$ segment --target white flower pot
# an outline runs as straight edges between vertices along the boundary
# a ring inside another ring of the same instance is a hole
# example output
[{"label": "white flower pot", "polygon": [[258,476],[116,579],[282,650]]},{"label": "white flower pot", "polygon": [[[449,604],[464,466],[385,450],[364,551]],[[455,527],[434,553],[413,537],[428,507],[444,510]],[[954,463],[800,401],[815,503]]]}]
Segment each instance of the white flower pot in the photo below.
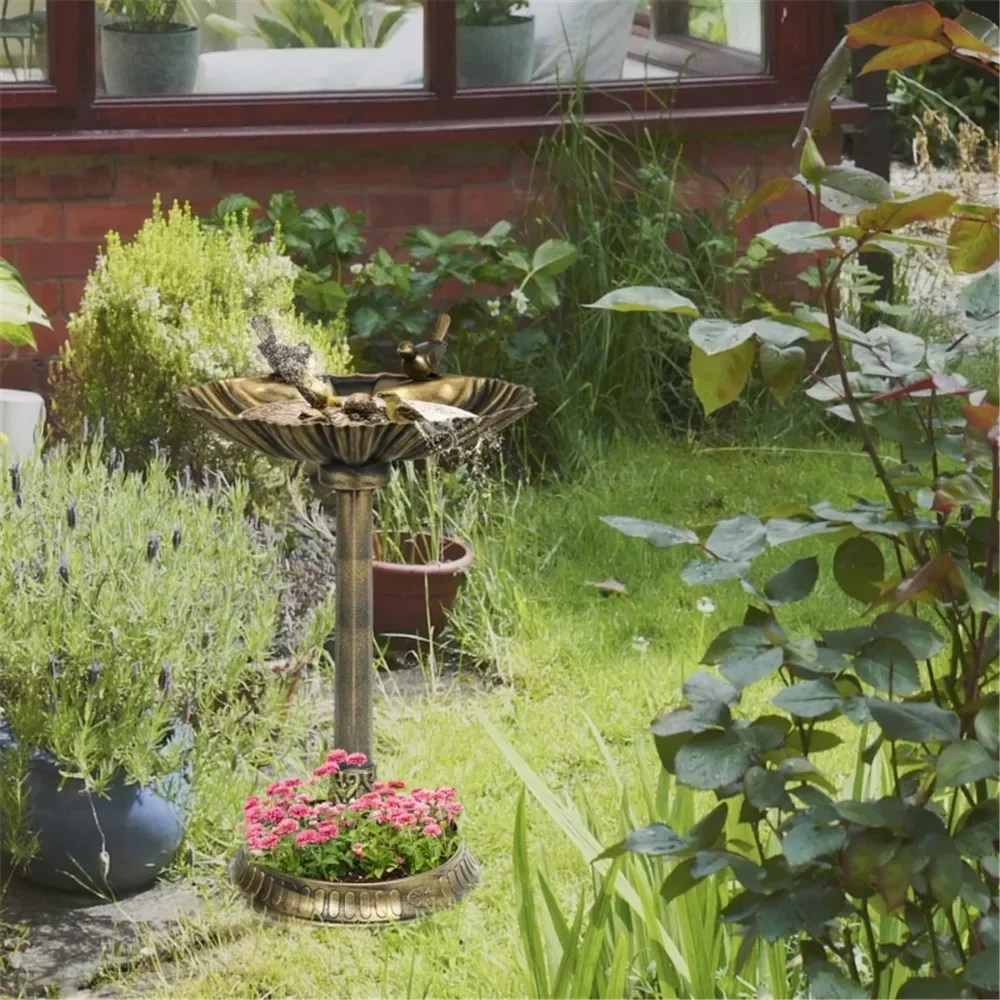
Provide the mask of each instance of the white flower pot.
[{"label": "white flower pot", "polygon": [[39,393],[10,389],[0,389],[0,442],[6,437],[6,444],[0,443],[0,450],[4,464],[10,464],[27,459],[33,452],[42,432],[45,416],[45,405],[43,397]]}]

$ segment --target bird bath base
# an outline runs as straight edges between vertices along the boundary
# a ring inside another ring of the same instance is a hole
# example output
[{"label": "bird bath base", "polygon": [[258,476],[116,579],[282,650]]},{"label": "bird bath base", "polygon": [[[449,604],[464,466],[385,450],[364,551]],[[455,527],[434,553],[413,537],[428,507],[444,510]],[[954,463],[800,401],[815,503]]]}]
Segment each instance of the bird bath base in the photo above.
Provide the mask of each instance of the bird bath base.
[{"label": "bird bath base", "polygon": [[262,908],[281,917],[325,923],[367,925],[411,920],[453,905],[478,884],[481,866],[464,844],[460,844],[455,854],[440,866],[413,876],[380,882],[329,882],[294,876],[276,869],[254,863],[244,849],[239,850],[230,862],[230,879],[255,907]]}]

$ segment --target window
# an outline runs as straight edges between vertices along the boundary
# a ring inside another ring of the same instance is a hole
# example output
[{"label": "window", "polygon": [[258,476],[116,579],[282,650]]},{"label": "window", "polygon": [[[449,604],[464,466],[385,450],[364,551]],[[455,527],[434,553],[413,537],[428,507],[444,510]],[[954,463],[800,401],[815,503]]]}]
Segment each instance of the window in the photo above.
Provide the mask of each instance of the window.
[{"label": "window", "polygon": [[2,0],[0,106],[8,154],[83,151],[201,150],[205,141],[231,146],[306,146],[359,135],[376,144],[486,133],[497,139],[524,137],[554,121],[560,95],[582,85],[586,114],[605,120],[671,115],[724,127],[726,117],[756,118],[780,128],[795,121],[814,75],[837,39],[833,0],[299,0],[148,0],[126,6],[146,14],[144,21],[124,19],[117,0]]}]

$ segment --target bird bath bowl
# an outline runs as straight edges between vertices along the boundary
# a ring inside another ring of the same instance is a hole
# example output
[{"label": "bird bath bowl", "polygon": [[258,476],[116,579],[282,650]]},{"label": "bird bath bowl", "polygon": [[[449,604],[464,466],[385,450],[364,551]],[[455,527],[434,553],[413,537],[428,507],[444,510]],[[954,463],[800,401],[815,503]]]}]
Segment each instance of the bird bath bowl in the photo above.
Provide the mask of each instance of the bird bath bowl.
[{"label": "bird bath bowl", "polygon": [[[376,773],[373,746],[373,631],[372,627],[373,491],[389,482],[393,462],[419,460],[438,450],[468,450],[484,435],[499,432],[527,413],[535,404],[533,390],[497,379],[448,375],[412,380],[403,374],[322,375],[338,397],[391,393],[404,402],[456,408],[439,419],[395,422],[382,415],[375,420],[353,419],[338,411],[335,420],[304,407],[299,390],[271,375],[221,380],[184,390],[180,398],[198,419],[223,436],[273,457],[315,465],[318,488],[336,493],[336,605],[334,711],[335,745],[350,753],[363,752],[369,763],[337,773],[335,795],[346,801],[369,789]],[[245,890],[259,881],[248,877],[246,860],[237,863],[237,884]],[[327,907],[323,919],[351,923],[345,912],[340,918]],[[479,868],[463,846],[462,855],[469,873]],[[257,900],[267,906],[273,894],[266,892]],[[306,910],[296,906],[292,915],[307,917]],[[392,908],[389,919],[406,919]]]}]

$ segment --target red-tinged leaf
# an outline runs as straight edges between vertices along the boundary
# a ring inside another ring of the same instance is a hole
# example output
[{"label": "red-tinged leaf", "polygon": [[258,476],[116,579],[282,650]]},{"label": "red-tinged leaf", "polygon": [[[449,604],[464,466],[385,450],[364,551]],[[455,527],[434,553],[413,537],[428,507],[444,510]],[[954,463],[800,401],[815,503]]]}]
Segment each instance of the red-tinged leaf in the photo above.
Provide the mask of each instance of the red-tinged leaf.
[{"label": "red-tinged leaf", "polygon": [[747,197],[740,206],[734,217],[734,223],[747,218],[768,203],[780,197],[794,186],[795,182],[793,178],[785,177],[780,177],[772,180],[763,185]]},{"label": "red-tinged leaf", "polygon": [[847,39],[843,38],[830,54],[817,75],[809,94],[806,110],[793,144],[793,149],[800,149],[809,129],[814,135],[823,136],[828,134],[832,126],[831,101],[835,98],[851,73],[851,57],[847,47]]},{"label": "red-tinged leaf", "polygon": [[962,584],[956,561],[950,552],[941,552],[936,555],[918,571],[900,582],[894,587],[884,593],[874,602],[873,607],[886,604],[889,612],[893,611],[905,603],[916,600],[928,590],[937,597],[943,585],[950,580],[959,590]]},{"label": "red-tinged leaf", "polygon": [[948,238],[948,256],[952,271],[960,273],[976,273],[991,267],[1000,257],[1000,230],[993,220],[964,219],[960,218],[953,223]]},{"label": "red-tinged leaf", "polygon": [[882,10],[858,22],[847,25],[847,45],[853,48],[862,48],[869,45],[891,46],[914,40],[930,40],[940,35],[942,28],[943,18],[931,3],[921,2],[912,4],[896,6]]},{"label": "red-tinged leaf", "polygon": [[950,51],[948,46],[939,42],[927,40],[913,40],[894,45],[875,55],[866,62],[859,75],[881,71],[898,70],[925,63],[946,54]]},{"label": "red-tinged leaf", "polygon": [[913,383],[873,396],[872,402],[885,401],[904,397],[919,393],[926,393],[933,389],[940,395],[968,395],[973,390],[963,380],[956,376],[943,373],[937,373],[932,376],[925,378]]},{"label": "red-tinged leaf", "polygon": [[942,29],[944,34],[955,48],[960,48],[977,54],[996,55],[997,51],[994,47],[981,40],[959,23],[949,18],[944,18]]},{"label": "red-tinged leaf", "polygon": [[1000,407],[987,403],[977,405],[968,404],[962,406],[962,412],[970,426],[987,434],[995,427],[1000,417]]}]

